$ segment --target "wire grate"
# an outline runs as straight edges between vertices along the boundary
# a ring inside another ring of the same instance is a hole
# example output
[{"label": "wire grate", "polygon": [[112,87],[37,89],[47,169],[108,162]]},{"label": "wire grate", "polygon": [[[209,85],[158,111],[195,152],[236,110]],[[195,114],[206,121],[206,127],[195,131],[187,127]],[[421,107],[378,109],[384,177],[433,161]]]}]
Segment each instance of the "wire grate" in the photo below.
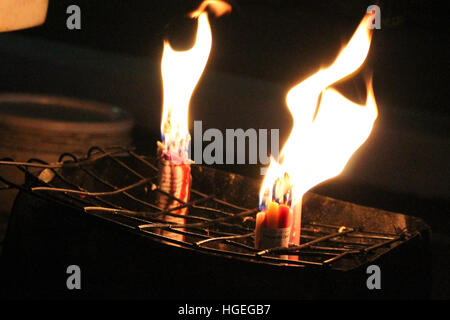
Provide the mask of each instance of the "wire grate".
[{"label": "wire grate", "polygon": [[[0,166],[12,166],[22,171],[34,181],[30,184],[18,185],[0,176],[1,188],[16,188],[42,198],[62,204],[99,217],[154,239],[181,246],[242,259],[279,265],[306,266],[336,266],[337,262],[348,260],[359,261],[375,253],[381,248],[391,248],[407,239],[409,235],[405,232],[393,234],[367,232],[347,226],[331,225],[314,222],[302,225],[301,245],[293,245],[288,248],[275,248],[260,250],[254,248],[254,234],[255,216],[258,209],[244,207],[238,198],[231,202],[204,191],[211,190],[211,186],[198,186],[194,175],[190,201],[186,203],[164,192],[157,187],[158,169],[154,160],[137,154],[131,149],[120,147],[113,147],[104,150],[98,147],[91,147],[85,159],[80,159],[69,153],[62,154],[57,163],[51,164],[35,159],[24,162],[17,162],[10,159],[0,159]],[[179,204],[175,207],[163,211],[157,204],[156,199],[162,193]],[[186,214],[179,213],[185,207]]]}]

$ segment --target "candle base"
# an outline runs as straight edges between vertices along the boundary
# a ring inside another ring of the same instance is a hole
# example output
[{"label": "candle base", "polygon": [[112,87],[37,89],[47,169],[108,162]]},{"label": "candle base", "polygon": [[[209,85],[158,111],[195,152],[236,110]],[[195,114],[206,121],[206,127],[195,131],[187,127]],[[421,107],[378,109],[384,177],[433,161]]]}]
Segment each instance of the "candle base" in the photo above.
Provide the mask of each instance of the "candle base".
[{"label": "candle base", "polygon": [[[190,163],[178,162],[172,161],[163,151],[160,145],[158,145],[158,153],[159,157],[158,166],[159,171],[158,180],[158,187],[162,192],[158,193],[156,203],[161,210],[167,211],[177,207],[181,206],[185,203],[189,202],[192,179],[190,167]],[[186,219],[166,214],[162,217],[165,221],[178,224],[184,224]],[[169,212],[181,215],[186,215],[189,208],[185,207]],[[184,236],[178,234],[176,238],[183,241],[184,240]],[[170,231],[171,237],[174,238],[175,234]],[[161,231],[163,235],[167,234],[170,232]]]}]

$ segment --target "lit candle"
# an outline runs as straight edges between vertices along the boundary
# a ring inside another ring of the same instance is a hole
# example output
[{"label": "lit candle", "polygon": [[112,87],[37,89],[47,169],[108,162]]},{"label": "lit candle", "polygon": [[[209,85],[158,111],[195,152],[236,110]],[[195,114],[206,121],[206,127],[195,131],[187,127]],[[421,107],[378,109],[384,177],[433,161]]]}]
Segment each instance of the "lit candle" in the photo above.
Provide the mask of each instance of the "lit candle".
[{"label": "lit candle", "polygon": [[279,205],[276,201],[272,201],[268,204],[267,208],[257,213],[256,219],[255,236],[255,248],[260,249],[264,249],[278,247],[288,247],[291,234],[292,218],[292,211],[290,207],[284,204]]},{"label": "lit candle", "polygon": [[[195,15],[191,12],[191,17],[199,20],[195,42],[191,49],[184,51],[175,51],[165,40],[161,66],[164,93],[162,98],[164,99],[161,126],[162,141],[157,143],[157,150],[159,161],[159,189],[184,202],[188,202],[190,195],[191,179],[190,166],[191,162],[188,151],[191,137],[189,133],[188,124],[189,103],[192,94],[202,74],[207,62],[211,48],[212,36],[207,13],[202,9],[195,11]],[[165,210],[182,205],[182,203],[164,194],[159,194],[158,201],[159,206]],[[176,213],[186,213],[186,207]]]},{"label": "lit candle", "polygon": [[[190,13],[189,17],[198,21],[198,25],[195,42],[191,49],[184,51],[177,51],[172,48],[168,41],[164,41],[164,48],[161,63],[161,69],[163,84],[163,105],[161,125],[161,131],[162,141],[157,143],[157,151],[159,162],[159,169],[158,188],[165,193],[158,193],[157,203],[162,210],[169,210],[189,202],[192,179],[190,166],[192,162],[189,157],[189,146],[191,138],[188,127],[188,116],[190,99],[202,75],[209,57],[212,43],[212,35],[206,10],[207,6],[217,17],[231,11],[231,6],[224,2],[217,0],[206,0],[194,11]],[[183,223],[184,219],[167,215],[163,218],[169,222]],[[186,207],[171,212],[184,215],[188,211]],[[181,235],[178,239],[184,239]]]},{"label": "lit candle", "polygon": [[[290,243],[294,245],[300,245],[301,231],[302,197],[307,191],[316,185],[341,173],[351,156],[366,140],[371,132],[378,113],[371,81],[367,82],[367,96],[365,105],[360,105],[347,99],[336,90],[332,88],[333,84],[355,72],[363,63],[369,51],[372,33],[369,27],[373,19],[372,15],[366,15],[347,44],[329,67],[323,68],[290,89],[286,97],[286,102],[293,119],[293,126],[288,138],[280,153],[280,160],[271,159],[270,164],[260,190],[260,206],[263,211],[268,211],[273,201],[279,203],[278,220],[286,221],[283,217],[288,208],[280,206],[285,204],[290,210]],[[261,228],[257,237],[260,241],[257,246],[265,245]],[[276,218],[268,217],[269,222]]]}]

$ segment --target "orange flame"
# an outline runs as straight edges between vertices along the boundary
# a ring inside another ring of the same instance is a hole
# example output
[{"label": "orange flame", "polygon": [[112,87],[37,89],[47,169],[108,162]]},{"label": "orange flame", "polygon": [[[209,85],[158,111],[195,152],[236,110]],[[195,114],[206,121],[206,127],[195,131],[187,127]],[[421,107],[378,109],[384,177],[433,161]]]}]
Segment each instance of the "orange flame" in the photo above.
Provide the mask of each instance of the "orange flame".
[{"label": "orange flame", "polygon": [[197,18],[201,13],[205,12],[205,11],[207,7],[214,13],[216,17],[219,17],[223,15],[232,11],[232,9],[231,5],[226,2],[219,0],[204,0],[197,9],[188,15],[192,18]]},{"label": "orange flame", "polygon": [[162,144],[166,151],[178,153],[182,157],[186,159],[188,158],[187,152],[190,140],[188,124],[188,117],[189,105],[192,94],[196,87],[208,60],[212,42],[212,37],[207,12],[202,12],[194,17],[198,17],[198,24],[195,42],[191,49],[184,51],[175,51],[170,45],[168,41],[164,41],[164,47],[161,65],[163,84],[163,108],[161,126],[162,139],[164,143]]},{"label": "orange flame", "polygon": [[367,84],[367,100],[365,105],[359,105],[347,99],[337,91],[329,87],[336,82],[348,76],[357,70],[364,62],[369,51],[371,40],[371,32],[368,27],[370,23],[371,16],[367,15],[362,21],[349,42],[330,66],[319,71],[292,88],[288,92],[286,102],[294,120],[293,128],[287,141],[281,151],[279,164],[272,159],[261,187],[260,196],[260,203],[264,207],[272,200],[274,185],[278,179],[282,179],[288,174],[292,189],[292,205],[300,202],[304,193],[314,186],[341,173],[353,153],[363,144],[370,134],[374,123],[377,117],[377,108],[373,92],[371,80]]}]

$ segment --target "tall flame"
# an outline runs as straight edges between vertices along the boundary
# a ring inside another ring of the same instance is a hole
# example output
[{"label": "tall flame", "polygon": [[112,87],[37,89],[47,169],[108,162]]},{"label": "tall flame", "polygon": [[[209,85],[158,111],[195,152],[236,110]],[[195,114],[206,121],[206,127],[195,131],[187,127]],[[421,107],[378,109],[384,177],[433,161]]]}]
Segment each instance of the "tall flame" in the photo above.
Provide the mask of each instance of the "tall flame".
[{"label": "tall flame", "polygon": [[367,15],[360,24],[349,42],[336,59],[328,68],[322,69],[288,91],[286,102],[294,120],[293,127],[289,137],[281,151],[279,163],[272,159],[260,191],[260,202],[263,207],[267,201],[271,201],[277,179],[282,179],[288,174],[292,190],[292,201],[300,201],[304,193],[317,184],[341,173],[351,156],[365,141],[369,136],[377,116],[377,108],[370,80],[367,84],[367,99],[365,105],[359,105],[347,99],[337,91],[329,87],[336,82],[355,72],[364,62],[369,51],[371,40],[371,32],[368,27],[372,16]]},{"label": "tall flame", "polygon": [[208,13],[204,12],[198,16],[198,24],[195,42],[191,49],[184,51],[176,51],[170,46],[169,42],[164,41],[164,47],[161,65],[163,84],[163,108],[161,126],[162,139],[166,148],[182,153],[187,157],[187,150],[190,139],[188,124],[188,119],[189,103],[193,92],[202,74],[208,59],[212,42],[212,36],[207,14]]}]

